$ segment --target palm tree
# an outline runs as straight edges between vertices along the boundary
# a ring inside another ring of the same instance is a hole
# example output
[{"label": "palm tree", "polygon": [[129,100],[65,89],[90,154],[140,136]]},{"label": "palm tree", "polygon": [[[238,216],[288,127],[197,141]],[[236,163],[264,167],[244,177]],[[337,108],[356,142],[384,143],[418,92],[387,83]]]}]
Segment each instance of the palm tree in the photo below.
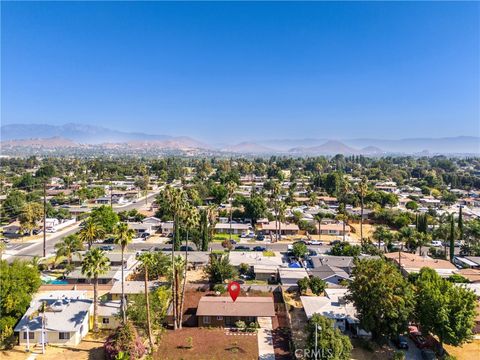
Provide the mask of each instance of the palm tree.
[{"label": "palm tree", "polygon": [[231,181],[229,181],[226,185],[228,196],[230,208],[230,220],[229,239],[231,242],[232,238],[232,219],[233,207],[232,209],[233,203],[232,198],[235,191],[237,187],[237,185],[235,182]]},{"label": "palm tree", "polygon": [[187,277],[188,257],[188,251],[189,231],[193,229],[198,226],[200,220],[200,216],[198,211],[194,206],[189,206],[185,211],[184,216],[185,214],[185,219],[184,223],[187,233],[186,237],[185,252],[185,262],[183,280],[182,291],[181,296],[179,318],[179,328],[182,328],[183,316],[183,312],[185,296],[186,282]]},{"label": "palm tree", "polygon": [[59,257],[64,256],[67,258],[68,265],[70,266],[71,264],[73,254],[84,249],[83,243],[76,234],[72,234],[67,236],[62,239],[62,241],[55,244],[56,254],[55,263]]},{"label": "palm tree", "polygon": [[347,213],[341,213],[336,216],[336,218],[337,220],[342,221],[343,227],[343,242],[347,241],[346,240],[346,232],[345,230],[346,226],[346,222],[348,218],[349,217],[345,214]]},{"label": "palm tree", "polygon": [[[167,186],[164,191],[164,195],[167,200],[170,212],[173,213],[173,223],[174,227],[173,231],[174,235],[171,255],[172,277],[172,300],[175,305],[178,301],[178,295],[176,291],[178,284],[176,283],[177,279],[177,274],[175,274],[174,255],[174,251],[179,249],[180,245],[179,236],[179,225],[181,214],[187,203],[186,199],[186,195],[184,191],[180,189]],[[178,329],[177,328],[177,308],[174,304],[173,309],[173,316],[174,330]]]},{"label": "palm tree", "polygon": [[106,232],[101,225],[97,224],[93,219],[90,218],[85,221],[78,234],[79,239],[84,243],[88,243],[88,249],[90,250],[93,243],[98,239],[104,236]]},{"label": "palm tree", "polygon": [[284,202],[280,202],[278,205],[278,209],[279,227],[279,238],[281,241],[281,225],[284,220],[285,222],[286,210],[286,205]]},{"label": "palm tree", "polygon": [[363,176],[357,188],[357,192],[360,198],[361,202],[361,206],[360,227],[360,238],[362,245],[363,243],[363,224],[364,204],[364,199],[368,190],[368,180],[366,176]]},{"label": "palm tree", "polygon": [[276,241],[278,241],[278,198],[281,192],[281,184],[278,182],[274,182],[273,185],[271,192],[271,197],[272,203],[275,213],[275,233]]},{"label": "palm tree", "polygon": [[93,248],[86,253],[83,259],[81,273],[91,280],[93,277],[94,283],[94,332],[98,332],[98,279],[99,275],[105,274],[110,268],[110,264],[108,259],[102,249],[97,248]]},{"label": "palm tree", "polygon": [[119,223],[114,227],[115,243],[121,246],[121,255],[122,259],[121,276],[122,276],[121,283],[122,296],[121,299],[121,307],[123,323],[125,324],[126,320],[126,309],[127,305],[125,300],[124,283],[124,270],[125,266],[124,261],[124,252],[126,248],[131,242],[134,236],[135,232],[132,228],[131,230],[126,223]]},{"label": "palm tree", "polygon": [[151,326],[150,303],[149,298],[148,275],[148,268],[154,266],[155,260],[154,254],[146,252],[142,254],[139,259],[143,265],[144,275],[144,288],[145,292],[146,310],[147,326],[147,330],[149,341],[151,351],[153,352],[153,345],[154,347],[153,336]]},{"label": "palm tree", "polygon": [[321,211],[314,215],[314,220],[318,222],[318,229],[319,241],[321,241],[321,223],[325,216],[325,215],[326,214]]}]

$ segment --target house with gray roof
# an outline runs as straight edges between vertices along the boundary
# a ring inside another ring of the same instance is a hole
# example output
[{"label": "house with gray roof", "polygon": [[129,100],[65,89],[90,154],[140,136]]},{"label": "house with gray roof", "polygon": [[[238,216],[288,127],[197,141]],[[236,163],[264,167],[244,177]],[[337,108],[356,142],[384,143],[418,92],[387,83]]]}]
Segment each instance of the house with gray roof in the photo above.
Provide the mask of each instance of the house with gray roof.
[{"label": "house with gray roof", "polygon": [[338,285],[345,280],[350,280],[350,276],[346,271],[341,268],[329,265],[323,265],[313,269],[309,269],[309,275],[317,277],[328,283]]},{"label": "house with gray roof", "polygon": [[54,291],[52,292],[38,295],[31,301],[30,306],[24,315],[14,328],[14,331],[19,334],[19,341],[20,345],[28,345],[32,346],[43,343],[57,345],[78,345],[89,331],[89,318],[93,311],[93,301],[87,298],[85,291]]}]

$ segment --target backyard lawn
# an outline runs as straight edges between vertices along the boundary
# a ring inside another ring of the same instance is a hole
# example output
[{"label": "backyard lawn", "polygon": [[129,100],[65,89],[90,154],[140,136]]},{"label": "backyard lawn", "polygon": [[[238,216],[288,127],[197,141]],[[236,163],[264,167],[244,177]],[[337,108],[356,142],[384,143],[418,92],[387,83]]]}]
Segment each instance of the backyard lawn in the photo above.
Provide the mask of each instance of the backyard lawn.
[{"label": "backyard lawn", "polygon": [[227,335],[225,330],[221,329],[193,328],[185,328],[175,331],[169,330],[163,335],[156,354],[154,358],[163,360],[186,359],[192,359],[205,360],[216,359],[221,360],[226,359],[237,360],[254,360],[258,359],[258,345],[257,336],[235,335]]}]

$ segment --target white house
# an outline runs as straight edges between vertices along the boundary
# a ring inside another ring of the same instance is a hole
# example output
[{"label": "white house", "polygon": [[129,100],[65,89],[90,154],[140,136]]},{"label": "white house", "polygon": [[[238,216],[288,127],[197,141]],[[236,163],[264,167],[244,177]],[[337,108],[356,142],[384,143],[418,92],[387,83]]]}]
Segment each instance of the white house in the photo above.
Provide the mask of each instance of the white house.
[{"label": "white house", "polygon": [[34,345],[44,343],[56,345],[78,345],[89,331],[89,320],[90,314],[93,314],[93,301],[87,298],[85,291],[55,291],[49,293],[37,295],[31,302],[29,308],[13,330],[19,334],[19,344],[34,346]]}]

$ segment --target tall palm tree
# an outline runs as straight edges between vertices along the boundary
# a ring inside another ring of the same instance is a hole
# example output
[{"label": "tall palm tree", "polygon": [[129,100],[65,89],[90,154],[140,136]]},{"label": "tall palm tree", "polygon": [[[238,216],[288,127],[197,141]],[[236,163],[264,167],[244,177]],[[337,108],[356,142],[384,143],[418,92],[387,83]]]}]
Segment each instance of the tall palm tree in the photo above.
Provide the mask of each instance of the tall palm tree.
[{"label": "tall palm tree", "polygon": [[278,199],[281,193],[281,184],[277,181],[273,183],[273,186],[271,191],[271,195],[272,203],[275,213],[275,237],[277,242],[278,240]]},{"label": "tall palm tree", "polygon": [[341,213],[336,216],[336,218],[337,220],[342,221],[343,227],[343,242],[347,241],[346,240],[346,230],[345,232],[347,217],[346,213]]},{"label": "tall palm tree", "polygon": [[362,176],[361,180],[357,187],[357,192],[360,198],[361,204],[360,228],[360,238],[362,245],[363,243],[363,224],[364,204],[364,199],[367,193],[368,189],[368,180],[366,176]]},{"label": "tall palm tree", "polygon": [[92,279],[93,277],[94,283],[94,332],[98,332],[98,277],[103,274],[107,273],[110,268],[110,263],[103,250],[97,248],[93,248],[88,251],[85,255],[83,259],[81,271],[83,275],[87,276],[87,278]]},{"label": "tall palm tree", "polygon": [[184,224],[187,232],[185,248],[185,264],[184,269],[183,282],[181,296],[179,316],[179,328],[182,328],[183,316],[183,312],[185,297],[186,281],[187,277],[188,257],[188,250],[189,232],[193,229],[198,226],[200,220],[200,216],[198,211],[194,206],[189,206],[185,212],[185,219]]},{"label": "tall palm tree", "polygon": [[147,330],[149,341],[151,351],[153,352],[154,345],[151,324],[150,303],[149,299],[148,274],[148,268],[154,266],[155,260],[154,254],[146,252],[142,254],[139,259],[142,264],[144,272],[144,288],[145,294],[146,310],[147,326]]},{"label": "tall palm tree", "polygon": [[83,225],[80,230],[78,234],[79,239],[84,243],[88,243],[88,249],[90,250],[93,243],[98,239],[104,236],[106,232],[103,227],[90,218],[88,218]]},{"label": "tall palm tree", "polygon": [[314,215],[314,220],[318,222],[318,227],[319,241],[321,241],[321,224],[322,220],[326,217],[324,212],[321,212],[321,211]]},{"label": "tall palm tree", "polygon": [[[177,292],[178,284],[176,283],[177,279],[176,269],[174,263],[174,251],[179,249],[180,245],[179,234],[179,223],[181,219],[181,213],[187,204],[185,192],[181,189],[171,187],[167,186],[164,191],[164,195],[168,203],[169,209],[173,216],[173,227],[174,225],[173,234],[174,234],[172,250],[171,254],[172,278],[172,300],[175,305],[178,301],[178,296]],[[178,329],[177,328],[177,308],[174,304],[173,309],[173,316],[174,330]]]},{"label": "tall palm tree", "polygon": [[232,198],[235,191],[237,187],[237,185],[235,182],[231,181],[229,181],[226,185],[228,196],[230,208],[230,223],[229,236],[230,242],[232,239],[232,219],[233,207],[232,209],[233,203]]},{"label": "tall palm tree", "polygon": [[83,243],[76,234],[72,234],[63,238],[62,241],[55,244],[56,254],[55,263],[59,257],[64,256],[67,258],[67,262],[70,267],[72,259],[73,254],[84,249]]},{"label": "tall palm tree", "polygon": [[121,289],[122,293],[121,302],[121,307],[123,323],[125,324],[126,320],[126,308],[127,306],[125,298],[124,285],[124,270],[125,266],[124,261],[124,252],[127,246],[131,243],[135,233],[135,231],[127,226],[129,225],[125,223],[118,223],[114,228],[115,243],[121,246],[121,255],[122,259],[121,276],[122,276],[121,283]]},{"label": "tall palm tree", "polygon": [[281,241],[281,223],[285,221],[286,211],[286,204],[283,202],[279,202],[278,207],[279,228],[279,238]]}]

